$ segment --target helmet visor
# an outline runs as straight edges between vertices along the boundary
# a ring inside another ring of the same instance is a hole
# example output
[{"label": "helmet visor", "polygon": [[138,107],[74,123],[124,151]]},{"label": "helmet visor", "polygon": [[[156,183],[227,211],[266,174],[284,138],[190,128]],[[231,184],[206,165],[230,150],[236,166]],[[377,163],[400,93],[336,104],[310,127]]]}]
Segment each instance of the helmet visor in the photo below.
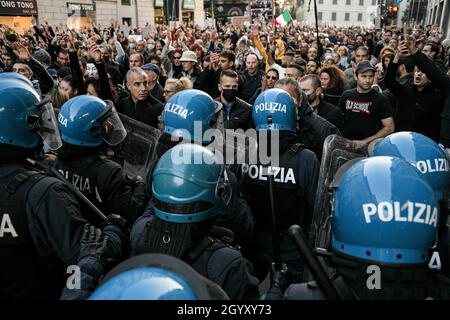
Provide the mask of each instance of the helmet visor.
[{"label": "helmet visor", "polygon": [[51,150],[55,150],[59,149],[62,145],[62,141],[60,135],[59,129],[52,103],[49,99],[38,104],[36,108],[38,112],[39,116],[39,126],[38,133],[42,138],[45,145]]},{"label": "helmet visor", "polygon": [[101,123],[102,136],[104,140],[108,145],[113,146],[117,145],[125,139],[127,132],[123,125],[123,124],[115,108],[111,105],[111,110],[107,113],[105,118],[100,119]]}]

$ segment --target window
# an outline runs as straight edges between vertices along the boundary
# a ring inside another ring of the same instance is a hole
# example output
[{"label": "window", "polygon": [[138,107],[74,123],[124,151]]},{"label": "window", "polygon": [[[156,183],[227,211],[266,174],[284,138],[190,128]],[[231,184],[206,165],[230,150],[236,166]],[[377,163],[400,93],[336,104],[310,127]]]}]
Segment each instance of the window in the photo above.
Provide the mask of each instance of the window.
[{"label": "window", "polygon": [[323,0],[319,0],[318,2],[319,4],[323,4]]},{"label": "window", "polygon": [[373,6],[377,5],[377,0],[372,0],[372,6]]},{"label": "window", "polygon": [[331,16],[331,20],[334,21],[336,21],[336,12],[333,12]]},{"label": "window", "polygon": [[364,6],[364,0],[359,0],[359,6]]},{"label": "window", "polygon": [[121,0],[121,4],[123,5],[130,6],[131,4],[131,0]]},{"label": "window", "polygon": [[122,20],[122,24],[125,24],[129,26],[133,25],[131,23],[131,20],[132,22],[131,18],[127,17],[123,17]]},{"label": "window", "polygon": [[350,13],[345,13],[345,21],[349,21]]},{"label": "window", "polygon": [[333,0],[333,5],[337,5],[337,0]]},{"label": "window", "polygon": [[318,20],[322,20],[322,12],[318,12]]},{"label": "window", "polygon": [[358,13],[358,21],[362,21],[362,13]]},{"label": "window", "polygon": [[346,0],[346,5],[351,5],[351,0]]}]

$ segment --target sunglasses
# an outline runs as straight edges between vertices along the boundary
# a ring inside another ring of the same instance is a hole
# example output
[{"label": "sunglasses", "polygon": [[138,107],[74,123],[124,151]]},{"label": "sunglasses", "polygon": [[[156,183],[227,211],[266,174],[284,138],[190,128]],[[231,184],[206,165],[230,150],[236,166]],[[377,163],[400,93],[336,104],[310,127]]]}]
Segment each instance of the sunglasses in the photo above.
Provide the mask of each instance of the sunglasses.
[{"label": "sunglasses", "polygon": [[277,80],[279,79],[275,76],[272,76],[266,75],[266,79],[269,80]]},{"label": "sunglasses", "polygon": [[173,58],[174,60],[178,60],[182,57],[180,56],[174,56]]}]

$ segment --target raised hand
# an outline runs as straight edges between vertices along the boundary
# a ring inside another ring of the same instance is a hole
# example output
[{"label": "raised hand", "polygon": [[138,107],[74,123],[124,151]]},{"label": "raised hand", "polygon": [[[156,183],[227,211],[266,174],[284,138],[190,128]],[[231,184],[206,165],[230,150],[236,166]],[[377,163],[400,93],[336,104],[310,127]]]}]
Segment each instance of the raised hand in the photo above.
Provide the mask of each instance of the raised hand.
[{"label": "raised hand", "polygon": [[89,55],[94,58],[95,62],[101,62],[101,51],[98,45],[96,44],[91,44],[89,52]]},{"label": "raised hand", "polygon": [[14,50],[13,50],[17,58],[21,60],[30,61],[32,56],[27,48],[21,44],[17,42],[12,46],[14,46]]}]

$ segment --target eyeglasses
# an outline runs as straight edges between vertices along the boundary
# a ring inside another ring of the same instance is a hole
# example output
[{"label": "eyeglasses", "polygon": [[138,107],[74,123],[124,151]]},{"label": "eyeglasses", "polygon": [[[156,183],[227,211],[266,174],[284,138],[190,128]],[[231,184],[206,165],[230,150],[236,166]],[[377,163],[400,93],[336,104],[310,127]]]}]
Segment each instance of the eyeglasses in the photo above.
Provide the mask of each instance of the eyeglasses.
[{"label": "eyeglasses", "polygon": [[277,80],[279,79],[275,76],[272,76],[266,75],[266,79],[269,80]]},{"label": "eyeglasses", "polygon": [[182,57],[180,56],[174,56],[173,58],[174,60],[178,60]]}]

